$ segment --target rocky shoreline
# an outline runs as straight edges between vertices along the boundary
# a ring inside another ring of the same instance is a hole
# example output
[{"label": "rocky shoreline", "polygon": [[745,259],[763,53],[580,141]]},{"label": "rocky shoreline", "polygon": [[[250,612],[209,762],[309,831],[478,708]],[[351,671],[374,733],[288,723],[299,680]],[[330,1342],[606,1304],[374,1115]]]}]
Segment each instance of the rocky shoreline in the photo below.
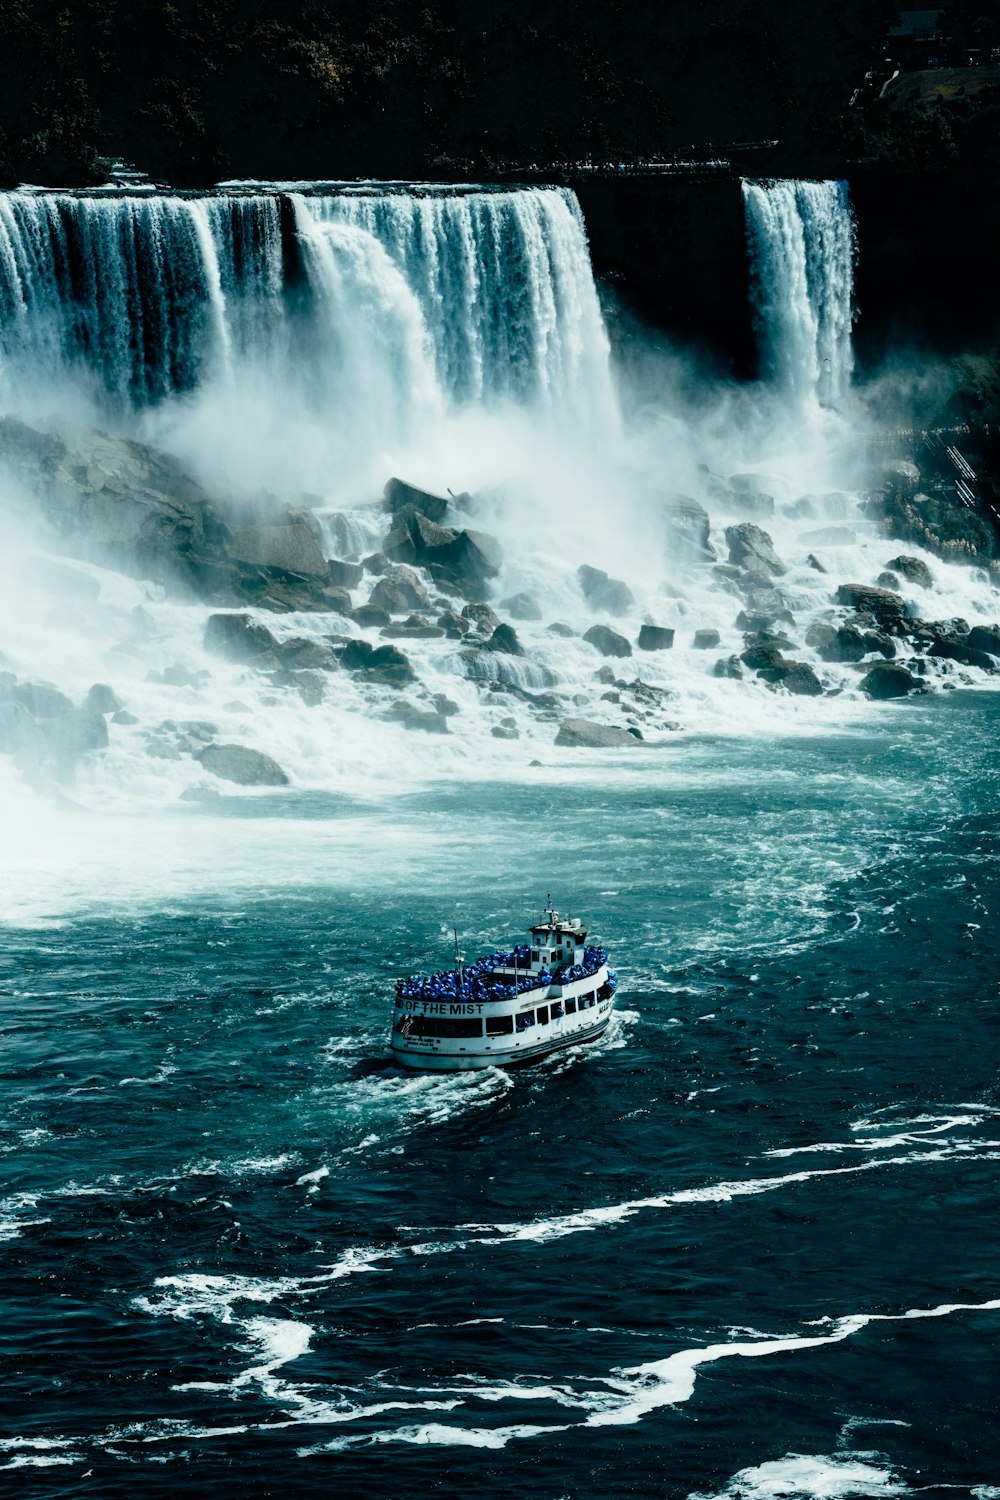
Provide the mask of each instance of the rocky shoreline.
[{"label": "rocky shoreline", "polygon": [[[801,533],[809,554],[790,563],[759,521],[847,515],[845,497],[775,499],[781,484],[760,474],[702,475],[706,500],[725,515],[744,515],[719,531],[702,501],[687,495],[663,495],[657,508],[665,555],[731,607],[740,648],[718,655],[727,631],[694,621],[692,630],[651,618],[630,583],[586,562],[575,569],[581,624],[546,618],[547,600],[524,588],[495,601],[506,560],[501,541],[475,524],[489,515],[489,500],[466,493],[437,496],[394,476],[384,486],[379,550],[364,551],[348,517],[320,514],[320,497],[212,496],[175,458],[147,445],[81,427],[32,425],[11,416],[0,420],[0,455],[6,507],[32,534],[50,585],[60,596],[98,594],[99,585],[80,563],[113,569],[179,601],[210,607],[201,636],[205,654],[247,672],[262,693],[293,694],[306,708],[323,703],[333,674],[349,676],[375,719],[427,734],[452,735],[461,707],[452,697],[425,684],[416,655],[426,642],[447,653],[455,677],[473,685],[492,740],[517,740],[530,725],[560,748],[617,749],[664,742],[684,726],[665,664],[682,650],[713,678],[757,683],[778,694],[811,699],[841,694],[853,684],[864,696],[881,702],[1000,674],[1000,627],[989,620],[927,619],[921,598],[932,598],[935,579],[927,560],[904,550],[889,555],[872,580],[836,580],[823,558],[836,556],[850,530],[838,525]],[[81,760],[107,750],[111,735],[138,727],[149,758],[193,761],[217,782],[264,788],[289,785],[288,770],[264,750],[229,740],[211,718],[183,717],[139,725],[118,685],[94,681],[72,696],[46,681],[25,679],[0,658],[0,748],[31,781],[68,782]],[[885,540],[908,543],[946,563],[969,565],[996,590],[995,529],[937,484],[928,490],[912,462],[891,460],[868,493],[863,507]],[[146,676],[190,700],[212,670],[169,661]],[[545,640],[594,660],[569,683],[546,662]],[[156,636],[147,608],[137,606],[123,650],[135,651]],[[801,620],[804,573],[825,591],[826,605]],[[671,607],[685,592],[667,582],[659,594]],[[293,613],[301,623],[291,635],[276,622]],[[344,555],[330,558],[331,538]]]}]

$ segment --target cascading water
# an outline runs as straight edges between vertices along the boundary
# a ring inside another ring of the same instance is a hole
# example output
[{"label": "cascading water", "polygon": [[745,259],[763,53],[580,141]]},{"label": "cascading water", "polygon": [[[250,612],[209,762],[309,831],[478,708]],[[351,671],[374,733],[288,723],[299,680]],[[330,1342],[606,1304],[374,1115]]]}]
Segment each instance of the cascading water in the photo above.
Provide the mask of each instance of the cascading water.
[{"label": "cascading water", "polygon": [[769,378],[794,399],[832,404],[847,394],[853,365],[851,338],[855,233],[847,183],[840,181],[786,181],[743,183],[754,313],[764,368]]},{"label": "cascading water", "polygon": [[348,189],[310,193],[230,193],[194,198],[152,195],[116,197],[14,192],[0,197],[0,381],[7,391],[60,373],[97,387],[104,407],[117,415],[232,379],[250,365],[284,388],[291,382],[308,391],[312,404],[351,423],[362,409],[381,413],[382,438],[392,440],[416,420],[468,405],[509,403],[607,425],[614,417],[608,351],[579,210],[572,194],[559,189],[477,192]]}]

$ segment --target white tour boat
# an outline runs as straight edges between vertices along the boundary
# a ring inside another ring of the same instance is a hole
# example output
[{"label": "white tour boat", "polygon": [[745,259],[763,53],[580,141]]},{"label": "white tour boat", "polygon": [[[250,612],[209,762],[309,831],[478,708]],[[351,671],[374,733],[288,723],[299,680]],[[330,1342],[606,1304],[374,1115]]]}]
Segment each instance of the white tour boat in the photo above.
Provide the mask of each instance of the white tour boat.
[{"label": "white tour boat", "polygon": [[603,1033],[612,1015],[617,977],[608,967],[608,956],[602,947],[586,946],[586,933],[579,919],[563,920],[550,908],[544,921],[530,928],[531,943],[483,957],[468,966],[460,962],[449,972],[407,978],[397,982],[391,1045],[394,1063],[420,1070],[450,1071],[528,1064],[566,1047],[592,1041]]}]

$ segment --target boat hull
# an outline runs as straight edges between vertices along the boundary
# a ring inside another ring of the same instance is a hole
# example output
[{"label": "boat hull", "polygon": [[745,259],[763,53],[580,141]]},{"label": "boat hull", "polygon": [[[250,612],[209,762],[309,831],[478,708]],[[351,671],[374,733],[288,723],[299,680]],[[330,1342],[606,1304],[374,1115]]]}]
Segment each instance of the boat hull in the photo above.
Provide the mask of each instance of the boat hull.
[{"label": "boat hull", "polygon": [[412,1047],[403,1048],[392,1045],[392,1059],[396,1065],[411,1071],[432,1072],[450,1072],[480,1070],[494,1067],[514,1069],[532,1066],[559,1052],[598,1040],[607,1029],[612,1013],[611,1009],[593,1025],[585,1029],[576,1029],[561,1036],[552,1037],[531,1047],[488,1050],[462,1053],[426,1051]]}]

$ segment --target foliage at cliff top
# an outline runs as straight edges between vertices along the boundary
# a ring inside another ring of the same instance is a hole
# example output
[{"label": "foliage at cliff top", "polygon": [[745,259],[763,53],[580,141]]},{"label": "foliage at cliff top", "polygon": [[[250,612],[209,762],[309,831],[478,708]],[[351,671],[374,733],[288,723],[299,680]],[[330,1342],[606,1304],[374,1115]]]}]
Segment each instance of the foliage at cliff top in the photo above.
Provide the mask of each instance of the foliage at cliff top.
[{"label": "foliage at cliff top", "polygon": [[800,0],[794,8],[765,0],[718,0],[714,3],[588,0],[567,8],[554,0],[382,0],[354,7],[317,0],[14,0],[0,9],[0,178],[82,186],[100,176],[98,157],[117,154],[178,185],[198,185],[226,176],[388,176],[447,170],[449,158],[483,171],[594,156],[639,155],[712,142],[805,136],[804,123],[819,110],[835,110],[861,75],[895,11],[882,0]]}]

